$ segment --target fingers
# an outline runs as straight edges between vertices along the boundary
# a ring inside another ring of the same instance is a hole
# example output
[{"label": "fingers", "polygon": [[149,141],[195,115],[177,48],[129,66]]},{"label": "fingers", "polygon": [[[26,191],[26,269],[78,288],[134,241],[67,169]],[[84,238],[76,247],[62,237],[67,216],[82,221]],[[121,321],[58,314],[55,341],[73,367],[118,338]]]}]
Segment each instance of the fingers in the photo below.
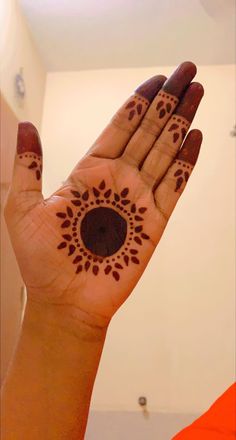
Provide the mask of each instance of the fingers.
[{"label": "fingers", "polygon": [[139,166],[145,158],[165,125],[174,111],[179,101],[179,99],[196,74],[196,66],[190,62],[184,62],[179,66],[165,83],[162,88],[153,101],[145,115],[139,127],[130,140],[122,156],[124,160],[134,165]]},{"label": "fingers", "polygon": [[204,93],[202,85],[198,83],[191,83],[176,110],[167,123],[161,134],[154,144],[151,150],[145,160],[140,171],[144,180],[151,186],[153,187],[158,184],[171,164],[177,153],[190,126]]},{"label": "fingers", "polygon": [[11,185],[11,191],[15,192],[30,191],[36,191],[41,193],[42,187],[42,149],[39,135],[36,128],[29,122],[19,123],[17,137],[17,149],[16,153],[13,173],[13,177]]},{"label": "fingers", "polygon": [[89,155],[107,158],[115,158],[120,156],[132,135],[135,131],[153,99],[161,88],[167,78],[162,75],[158,75],[151,78],[137,88],[135,92],[124,104],[119,110],[88,152]]},{"label": "fingers", "polygon": [[183,191],[196,163],[199,153],[202,141],[202,133],[198,130],[192,130],[188,135],[181,149],[178,153],[173,163],[165,176],[157,188],[154,193],[154,198],[161,217],[167,222],[179,198]]}]

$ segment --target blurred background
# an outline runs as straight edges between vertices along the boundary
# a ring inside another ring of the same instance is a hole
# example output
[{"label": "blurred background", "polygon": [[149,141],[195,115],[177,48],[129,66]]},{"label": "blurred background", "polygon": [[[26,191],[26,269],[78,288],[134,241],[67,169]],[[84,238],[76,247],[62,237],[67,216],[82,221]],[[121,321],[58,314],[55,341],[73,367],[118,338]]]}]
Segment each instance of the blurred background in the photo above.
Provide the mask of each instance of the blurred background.
[{"label": "blurred background", "polygon": [[[198,65],[196,80],[202,82],[205,89],[205,96],[192,126],[203,130],[204,140],[199,160],[184,194],[177,206],[166,231],[145,273],[131,296],[116,314],[111,324],[94,389],[86,440],[167,440],[208,408],[213,402],[235,379],[235,233],[234,229],[235,119],[235,0],[32,0],[2,0],[0,5],[1,109],[1,370],[1,382],[5,376],[18,336],[26,299],[24,287],[7,234],[2,214],[2,209],[11,178],[18,122],[28,120],[35,124],[41,135],[44,151],[44,194],[47,198],[65,179],[70,171],[91,145],[117,109],[141,82],[158,73],[169,75],[180,62],[190,60]],[[146,397],[147,404],[144,412],[138,401],[141,396]]]}]

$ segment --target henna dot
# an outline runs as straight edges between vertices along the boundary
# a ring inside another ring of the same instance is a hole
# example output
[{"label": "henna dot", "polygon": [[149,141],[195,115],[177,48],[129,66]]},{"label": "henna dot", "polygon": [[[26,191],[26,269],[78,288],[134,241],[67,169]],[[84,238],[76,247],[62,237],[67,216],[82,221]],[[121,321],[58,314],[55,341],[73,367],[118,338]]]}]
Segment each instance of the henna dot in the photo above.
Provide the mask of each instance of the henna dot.
[{"label": "henna dot", "polygon": [[105,182],[106,181],[102,180],[99,186],[99,189],[104,190],[105,188]]},{"label": "henna dot", "polygon": [[115,263],[115,267],[119,269],[123,269],[123,266],[121,264],[117,263]]},{"label": "henna dot", "polygon": [[89,197],[89,193],[87,189],[82,195],[82,199],[85,201],[87,201]]},{"label": "henna dot", "polygon": [[125,252],[122,252],[122,255],[125,255]]},{"label": "henna dot", "polygon": [[68,227],[72,224],[71,223],[69,220],[66,220],[62,223],[61,227],[64,228]]},{"label": "henna dot", "polygon": [[93,271],[94,275],[97,275],[99,271],[99,267],[96,265],[93,266]]},{"label": "henna dot", "polygon": [[72,255],[75,251],[75,249],[76,249],[74,245],[69,245],[69,251],[68,256]]},{"label": "henna dot", "polygon": [[113,271],[112,274],[115,280],[118,281],[120,279],[120,275],[117,273],[119,272]]},{"label": "henna dot", "polygon": [[75,239],[75,241],[77,244],[79,240],[77,239]]},{"label": "henna dot", "polygon": [[107,202],[105,203],[110,204],[110,201],[108,200],[105,201]]},{"label": "henna dot", "polygon": [[86,256],[88,255],[87,252],[84,252],[83,255]]},{"label": "henna dot", "polygon": [[134,239],[139,245],[142,245],[142,243],[141,239],[137,236],[135,236]]},{"label": "henna dot", "polygon": [[94,186],[93,188],[93,192],[95,197],[99,197],[100,193]]},{"label": "henna dot", "polygon": [[93,259],[94,262],[97,262],[98,260],[97,256],[96,258],[95,256]]},{"label": "henna dot", "polygon": [[112,268],[109,264],[107,267],[106,265],[106,269],[105,267],[104,271],[106,275],[109,274]]},{"label": "henna dot", "polygon": [[77,206],[81,206],[81,201],[76,199],[77,200],[73,200],[71,201],[73,205]]},{"label": "henna dot", "polygon": [[71,241],[72,239],[71,235],[67,234],[62,235],[63,238],[68,241]]},{"label": "henna dot", "polygon": [[91,203],[90,201],[90,205],[94,205],[94,204],[93,200]]},{"label": "henna dot", "polygon": [[80,196],[80,195],[79,191],[77,191],[71,190],[71,194],[74,194],[72,195],[79,198]]},{"label": "henna dot", "polygon": [[134,255],[135,255],[139,252],[138,251],[134,249],[130,249],[130,253]]},{"label": "henna dot", "polygon": [[143,233],[142,232],[141,237],[146,240],[150,239],[150,238],[147,234]]},{"label": "henna dot", "polygon": [[75,231],[73,234],[73,237],[76,237],[77,235],[77,233]]},{"label": "henna dot", "polygon": [[126,254],[124,257],[125,264],[128,266],[129,260],[129,258]]},{"label": "henna dot", "polygon": [[88,260],[85,264],[85,269],[87,272],[91,264]]},{"label": "henna dot", "polygon": [[59,244],[57,248],[60,249],[62,249],[66,247],[67,245],[67,243],[65,242],[63,242]]},{"label": "henna dot", "polygon": [[104,197],[107,198],[110,196],[112,191],[111,190],[110,188],[109,190],[108,190],[104,193]]},{"label": "henna dot", "polygon": [[76,256],[74,260],[73,259],[73,264],[76,264],[82,260],[82,256]]},{"label": "henna dot", "polygon": [[118,254],[117,259],[120,259],[120,255],[119,256]]},{"label": "henna dot", "polygon": [[140,263],[138,259],[135,257],[131,257],[131,261],[136,264],[139,264]]},{"label": "henna dot", "polygon": [[82,265],[79,265],[77,268],[76,272],[77,274],[82,271]]},{"label": "henna dot", "polygon": [[129,191],[129,189],[128,188],[124,188],[121,192],[121,196],[124,198],[128,195]]},{"label": "henna dot", "polygon": [[101,200],[101,203],[104,203],[104,200]]},{"label": "henna dot", "polygon": [[56,213],[56,216],[60,218],[66,218],[66,214],[61,212],[57,212],[59,213]]},{"label": "henna dot", "polygon": [[139,208],[139,212],[142,214],[148,209],[144,207],[140,207],[142,208]]},{"label": "henna dot", "polygon": [[73,226],[72,231],[76,231],[77,229],[78,228],[74,227]]},{"label": "henna dot", "polygon": [[92,258],[91,254],[90,256],[89,254],[88,259],[91,260]]},{"label": "henna dot", "polygon": [[81,209],[82,212],[86,210],[85,209],[83,206]]},{"label": "henna dot", "polygon": [[78,212],[77,216],[80,217],[81,217],[81,212]]}]

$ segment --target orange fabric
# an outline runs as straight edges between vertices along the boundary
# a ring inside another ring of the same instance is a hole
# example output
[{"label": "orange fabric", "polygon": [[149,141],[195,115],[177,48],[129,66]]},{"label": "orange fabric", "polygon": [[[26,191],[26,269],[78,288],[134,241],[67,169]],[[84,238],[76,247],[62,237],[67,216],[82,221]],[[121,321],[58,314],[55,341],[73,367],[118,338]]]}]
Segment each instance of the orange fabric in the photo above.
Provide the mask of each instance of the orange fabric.
[{"label": "orange fabric", "polygon": [[189,426],[172,438],[172,440],[236,440],[236,383],[234,383],[220,396],[207,412],[206,412]]}]

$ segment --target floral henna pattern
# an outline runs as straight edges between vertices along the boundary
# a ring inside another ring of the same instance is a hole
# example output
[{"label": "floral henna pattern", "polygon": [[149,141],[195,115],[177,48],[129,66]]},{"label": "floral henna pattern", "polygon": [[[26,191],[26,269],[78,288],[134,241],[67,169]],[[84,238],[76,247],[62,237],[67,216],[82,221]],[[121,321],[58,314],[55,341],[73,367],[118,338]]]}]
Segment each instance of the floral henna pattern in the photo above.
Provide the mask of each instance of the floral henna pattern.
[{"label": "floral henna pattern", "polygon": [[168,94],[167,93],[162,91],[158,93],[158,99],[156,105],[156,111],[157,109],[159,119],[162,119],[167,116],[168,118],[170,114],[171,114],[178,103],[180,101],[175,96]]},{"label": "floral henna pattern", "polygon": [[183,184],[187,183],[187,182],[192,171],[193,167],[192,165],[182,160],[175,160],[174,163],[179,166],[178,167],[174,174],[174,176],[176,179],[175,193],[176,192],[178,192],[181,188]]},{"label": "floral henna pattern", "polygon": [[185,118],[178,116],[173,115],[170,122],[170,126],[168,129],[169,132],[173,132],[173,139],[172,137],[173,143],[176,143],[180,138],[181,142],[182,142],[185,137],[190,125],[190,124]]},{"label": "floral henna pattern", "polygon": [[147,107],[149,103],[146,99],[138,95],[134,95],[132,98],[125,107],[125,108],[128,112],[128,120],[132,120],[136,115],[140,116]]},{"label": "floral henna pattern", "polygon": [[92,273],[96,276],[100,273],[113,276],[114,280],[119,281],[123,269],[131,264],[140,265],[139,254],[140,248],[149,237],[143,230],[143,214],[147,211],[147,207],[139,207],[129,199],[129,189],[125,188],[120,192],[114,192],[111,188],[107,188],[104,179],[97,188],[93,187],[92,190],[87,190],[81,193],[76,190],[71,190],[72,197],[71,202],[72,206],[67,206],[65,211],[55,213],[61,222],[62,236],[62,241],[57,245],[58,250],[66,249],[68,257],[73,255],[72,263],[75,265],[75,271],[77,274],[83,271]]},{"label": "floral henna pattern", "polygon": [[25,153],[23,154],[19,154],[18,157],[27,168],[34,171],[35,172],[35,176],[37,180],[40,180],[42,175],[42,157],[38,155],[30,153]]}]

